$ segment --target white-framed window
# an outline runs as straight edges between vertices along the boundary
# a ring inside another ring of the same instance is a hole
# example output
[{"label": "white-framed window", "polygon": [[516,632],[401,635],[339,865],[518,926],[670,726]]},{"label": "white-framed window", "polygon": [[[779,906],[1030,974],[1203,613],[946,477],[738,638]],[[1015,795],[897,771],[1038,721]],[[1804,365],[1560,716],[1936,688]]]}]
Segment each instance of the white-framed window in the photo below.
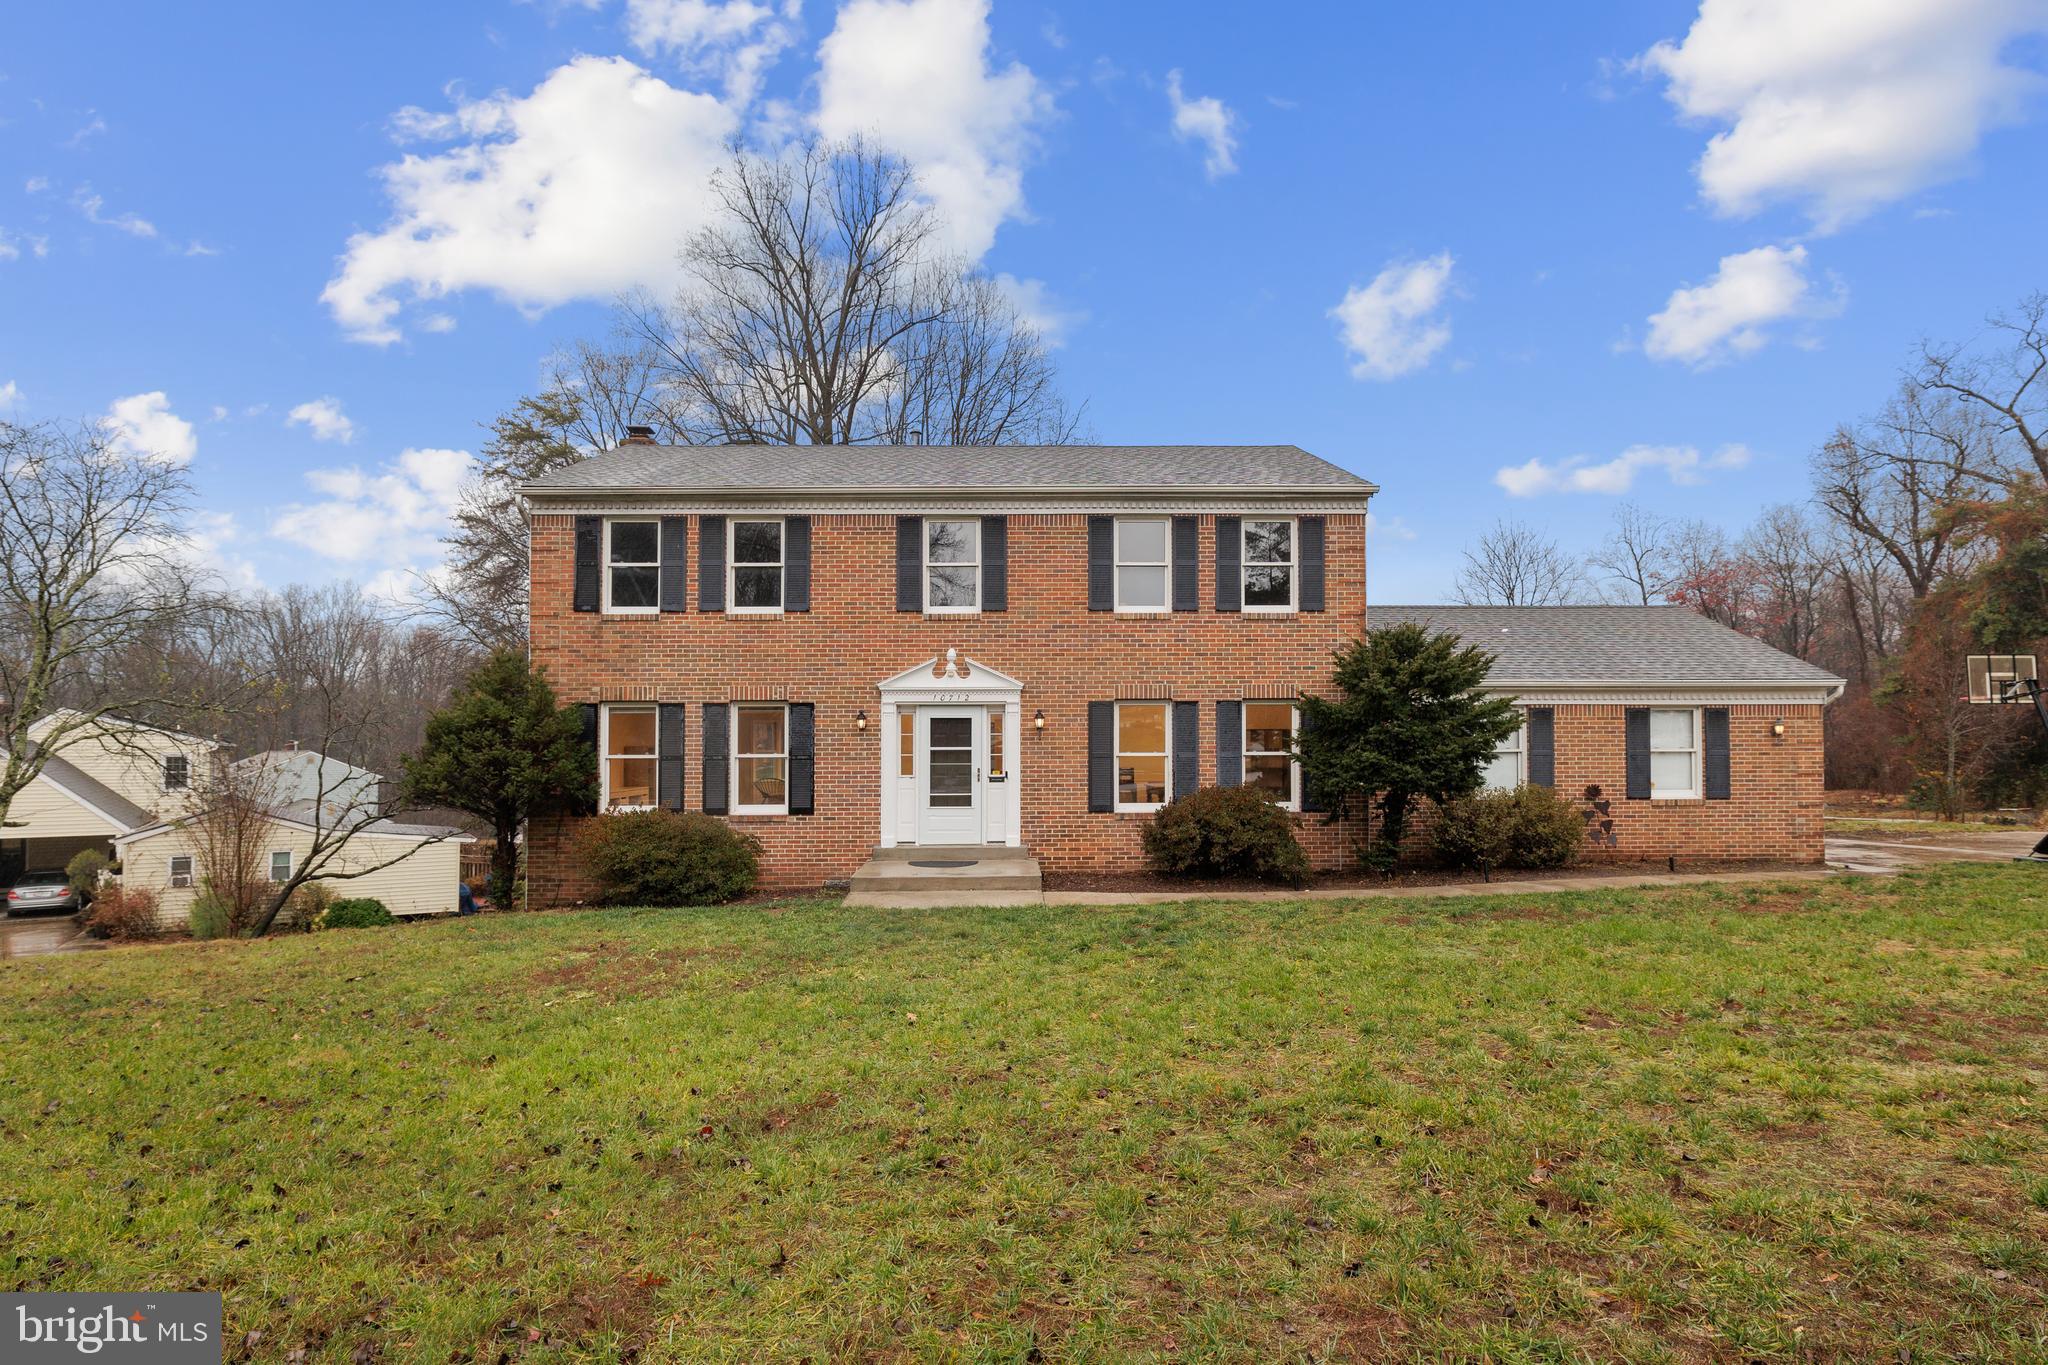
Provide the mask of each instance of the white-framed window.
[{"label": "white-framed window", "polygon": [[1170,610],[1170,518],[1143,518],[1117,518],[1114,524],[1115,610],[1127,612],[1164,612]]},{"label": "white-framed window", "polygon": [[1170,788],[1169,705],[1163,702],[1118,702],[1116,707],[1117,763],[1117,788],[1115,804],[1116,810],[1151,811],[1167,803]]},{"label": "white-framed window", "polygon": [[1282,612],[1294,610],[1295,604],[1295,522],[1290,518],[1266,519],[1246,519],[1242,523],[1242,609],[1249,612],[1268,611]]},{"label": "white-framed window", "polygon": [[783,610],[783,573],[784,521],[779,519],[733,519],[728,524],[728,612],[774,613]]},{"label": "white-framed window", "polygon": [[1526,724],[1498,743],[1493,757],[1483,769],[1483,787],[1492,790],[1513,790],[1525,780],[1525,736]]},{"label": "white-framed window", "polygon": [[915,776],[916,729],[914,711],[906,709],[899,711],[899,777],[910,778]]},{"label": "white-framed window", "polygon": [[605,528],[604,612],[619,614],[652,614],[659,610],[660,525],[657,519],[606,519]]},{"label": "white-framed window", "polygon": [[1243,784],[1261,789],[1275,803],[1292,810],[1299,807],[1299,771],[1290,753],[1298,722],[1295,706],[1287,702],[1248,702],[1242,706],[1243,740]]},{"label": "white-framed window", "polygon": [[992,780],[1000,780],[1006,776],[1005,755],[1005,711],[999,707],[989,708],[987,719],[988,739],[988,772]]},{"label": "white-framed window", "polygon": [[275,883],[283,883],[289,881],[292,875],[292,854],[290,850],[273,850],[270,854],[269,880]]},{"label": "white-framed window", "polygon": [[607,811],[647,810],[657,805],[657,712],[655,706],[608,704],[603,708],[600,746],[602,751],[600,809]]},{"label": "white-framed window", "polygon": [[162,768],[163,790],[168,791],[179,791],[188,789],[190,784],[190,765],[189,756],[182,754],[172,754],[164,756]]},{"label": "white-framed window", "polygon": [[1698,778],[1698,713],[1691,709],[1652,709],[1649,713],[1649,733],[1652,799],[1672,799],[1695,798],[1701,793]]},{"label": "white-framed window", "polygon": [[782,704],[742,704],[733,705],[733,812],[737,814],[781,814],[787,812],[787,710]]},{"label": "white-framed window", "polygon": [[980,609],[981,566],[981,524],[978,518],[956,519],[927,518],[924,522],[925,563],[925,611],[936,613],[973,613]]},{"label": "white-framed window", "polygon": [[194,885],[194,858],[190,855],[172,855],[168,861],[169,884],[175,888],[188,888]]}]

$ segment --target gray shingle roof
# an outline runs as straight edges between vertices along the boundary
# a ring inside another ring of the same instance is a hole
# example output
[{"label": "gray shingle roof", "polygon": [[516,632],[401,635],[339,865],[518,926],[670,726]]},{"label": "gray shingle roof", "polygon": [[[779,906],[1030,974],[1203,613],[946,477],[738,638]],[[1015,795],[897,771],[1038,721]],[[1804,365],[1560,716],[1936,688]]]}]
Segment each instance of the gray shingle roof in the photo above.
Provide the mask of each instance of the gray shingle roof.
[{"label": "gray shingle roof", "polygon": [[1295,494],[1315,491],[1358,495],[1375,491],[1375,485],[1293,445],[1016,446],[626,445],[521,485],[529,493],[670,492],[921,489],[1157,490],[1258,489]]},{"label": "gray shingle roof", "polygon": [[46,779],[102,811],[130,830],[151,823],[152,817],[150,813],[57,754],[44,756],[42,773]]},{"label": "gray shingle roof", "polygon": [[1411,622],[1451,633],[1496,655],[1493,679],[1513,682],[1651,684],[1730,683],[1835,685],[1842,679],[1680,606],[1597,606],[1519,607],[1481,606],[1370,606],[1367,610],[1368,628]]}]

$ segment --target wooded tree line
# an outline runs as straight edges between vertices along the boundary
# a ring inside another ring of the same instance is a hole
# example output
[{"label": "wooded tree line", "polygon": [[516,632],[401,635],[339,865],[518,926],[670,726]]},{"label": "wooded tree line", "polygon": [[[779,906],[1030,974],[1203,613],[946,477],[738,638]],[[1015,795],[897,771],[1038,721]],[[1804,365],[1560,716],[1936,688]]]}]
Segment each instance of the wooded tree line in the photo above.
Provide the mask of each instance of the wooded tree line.
[{"label": "wooded tree line", "polygon": [[1467,550],[1455,595],[1463,602],[1541,604],[1596,602],[1681,604],[1846,678],[1849,689],[1826,715],[1829,786],[1912,791],[1928,806],[1952,813],[1970,804],[2037,803],[2048,797],[2048,746],[2028,708],[1971,706],[1964,699],[1967,655],[2048,649],[2048,297],[2039,293],[1999,316],[1969,345],[1921,348],[1890,398],[1868,416],[1839,425],[1811,455],[1809,499],[1769,506],[1740,534],[1622,504],[1603,543],[1576,557],[1529,526],[1503,521]]}]

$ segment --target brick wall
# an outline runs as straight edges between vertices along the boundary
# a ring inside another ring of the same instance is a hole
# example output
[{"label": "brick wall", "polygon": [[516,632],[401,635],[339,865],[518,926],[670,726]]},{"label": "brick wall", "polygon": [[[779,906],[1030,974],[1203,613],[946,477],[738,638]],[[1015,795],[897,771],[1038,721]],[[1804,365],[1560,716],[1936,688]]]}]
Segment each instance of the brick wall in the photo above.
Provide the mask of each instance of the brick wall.
[{"label": "brick wall", "polygon": [[[1138,814],[1091,814],[1087,807],[1087,703],[1148,695],[1201,702],[1200,781],[1216,780],[1215,701],[1325,688],[1332,653],[1356,636],[1366,621],[1364,517],[1327,517],[1326,612],[1272,616],[1214,611],[1214,517],[1200,517],[1200,611],[1136,618],[1087,611],[1085,515],[1017,515],[1009,518],[1009,611],[969,617],[895,612],[895,517],[821,514],[812,520],[812,610],[776,617],[697,612],[697,518],[689,518],[688,612],[655,616],[606,616],[572,611],[573,517],[548,513],[533,518],[532,648],[564,702],[679,701],[687,703],[685,807],[701,809],[702,703],[746,698],[808,702],[816,707],[816,812],[807,816],[733,816],[730,822],[762,839],[764,885],[796,888],[850,876],[880,840],[880,752],[898,738],[882,732],[876,683],[951,647],[1022,682],[1022,733],[1011,738],[1024,843],[1051,869],[1132,870],[1141,867]],[[1619,857],[1820,859],[1821,779],[1820,707],[1731,706],[1732,801],[1624,801],[1622,706],[1556,707],[1556,786],[1575,800],[1593,783],[1610,799]],[[548,817],[529,830],[529,885],[534,904],[562,903],[587,896],[569,847],[575,821]],[[1298,828],[1317,868],[1346,867],[1361,831],[1304,815]],[[1782,741],[1768,734],[1772,718],[1788,721]],[[1047,717],[1043,732],[1029,724],[1038,709]],[[863,709],[871,722],[864,734],[854,724]]]},{"label": "brick wall", "polygon": [[[1279,616],[1214,611],[1214,517],[1200,517],[1200,611],[1143,618],[1087,611],[1087,517],[1079,514],[1012,515],[1008,524],[1008,611],[964,617],[895,612],[896,522],[892,515],[813,516],[811,611],[777,616],[728,615],[696,611],[699,526],[689,517],[689,612],[656,616],[607,616],[572,611],[573,517],[546,513],[532,518],[532,649],[564,702],[648,700],[691,702],[686,735],[686,807],[701,809],[701,703],[740,697],[808,702],[816,706],[816,812],[808,816],[733,816],[729,821],[763,840],[764,885],[801,887],[852,875],[880,839],[880,748],[898,740],[881,732],[877,683],[951,647],[1022,682],[1023,734],[1013,737],[1023,841],[1050,868],[1137,869],[1142,815],[1087,812],[1087,703],[1153,695],[1202,702],[1200,773],[1204,785],[1215,780],[1214,701],[1324,687],[1334,651],[1357,636],[1365,619],[1365,517],[1350,513],[1326,517],[1326,611]],[[578,899],[586,894],[566,845],[573,821],[546,818],[529,831],[529,887],[535,905]],[[1302,836],[1319,866],[1342,865],[1353,837],[1306,815]],[[858,733],[854,716],[865,709],[871,728]],[[1037,709],[1047,716],[1043,732],[1029,724]]]}]

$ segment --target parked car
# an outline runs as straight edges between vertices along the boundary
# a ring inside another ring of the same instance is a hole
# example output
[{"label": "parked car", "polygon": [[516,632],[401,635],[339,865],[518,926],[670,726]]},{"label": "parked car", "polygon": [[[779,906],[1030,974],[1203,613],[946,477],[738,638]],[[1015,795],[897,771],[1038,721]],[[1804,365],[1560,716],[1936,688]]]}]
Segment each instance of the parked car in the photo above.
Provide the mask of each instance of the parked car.
[{"label": "parked car", "polygon": [[75,912],[82,908],[81,898],[69,883],[64,869],[42,869],[23,872],[7,892],[6,908],[8,913],[32,911],[54,911]]}]

